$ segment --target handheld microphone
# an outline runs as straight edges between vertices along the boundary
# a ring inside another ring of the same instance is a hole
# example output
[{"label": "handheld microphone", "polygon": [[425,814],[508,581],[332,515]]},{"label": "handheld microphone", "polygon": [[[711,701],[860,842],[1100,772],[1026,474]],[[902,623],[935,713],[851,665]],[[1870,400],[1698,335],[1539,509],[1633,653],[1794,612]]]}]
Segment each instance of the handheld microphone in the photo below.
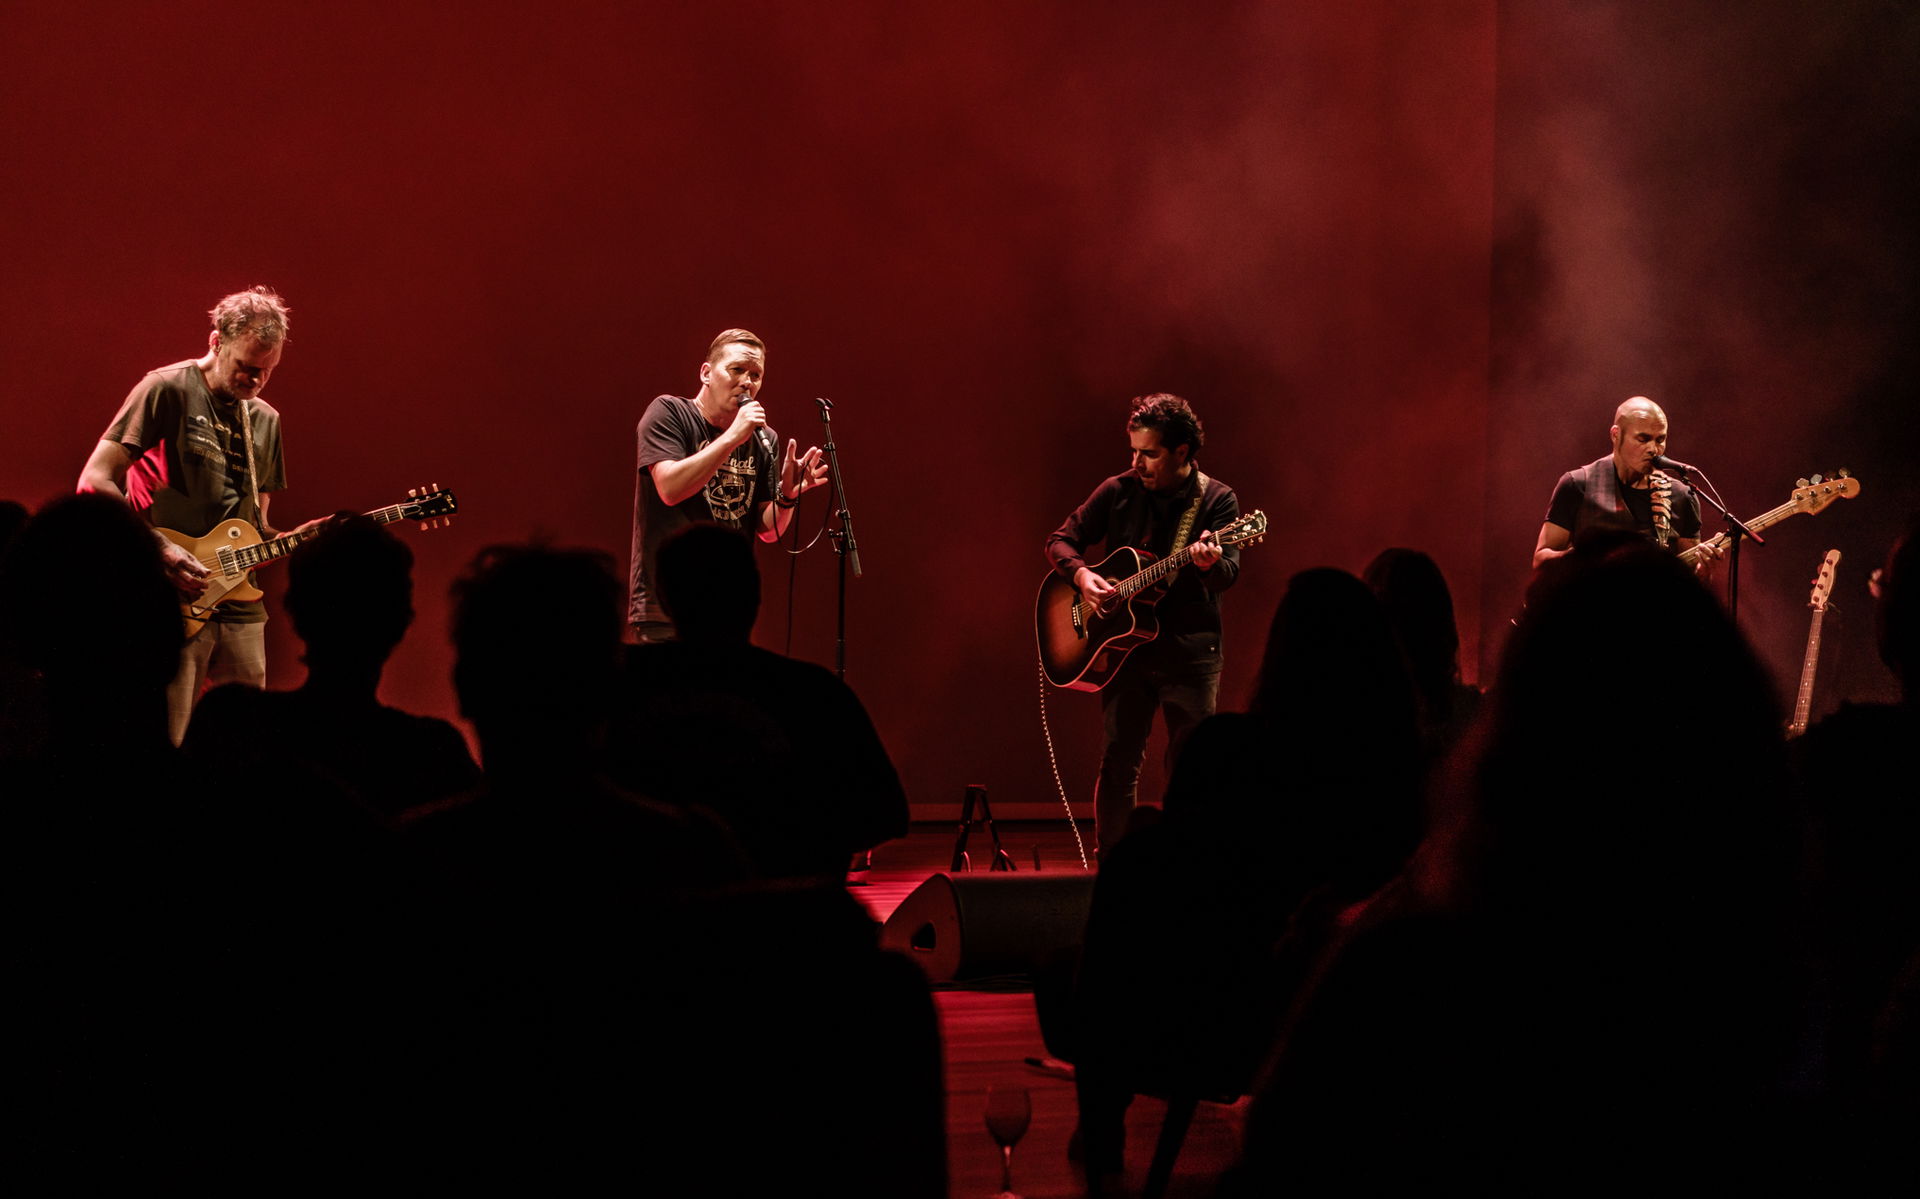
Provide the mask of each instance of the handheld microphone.
[{"label": "handheld microphone", "polygon": [[1652,459],[1652,466],[1667,472],[1679,475],[1683,478],[1689,477],[1699,469],[1687,463],[1677,461],[1662,455]]}]

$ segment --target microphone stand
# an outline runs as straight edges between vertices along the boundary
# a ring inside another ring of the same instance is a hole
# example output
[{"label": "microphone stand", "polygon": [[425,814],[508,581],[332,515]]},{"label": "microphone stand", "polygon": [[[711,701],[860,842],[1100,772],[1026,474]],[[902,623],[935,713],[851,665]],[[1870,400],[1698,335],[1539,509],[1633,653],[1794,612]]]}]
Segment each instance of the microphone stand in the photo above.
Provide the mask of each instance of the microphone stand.
[{"label": "microphone stand", "polygon": [[1717,497],[1717,490],[1703,472],[1695,468],[1684,468],[1677,472],[1691,485],[1695,474],[1700,475],[1701,482],[1707,486],[1693,488],[1695,494],[1702,496],[1722,515],[1727,526],[1731,549],[1729,557],[1728,594],[1729,613],[1737,625],[1738,613],[1738,587],[1741,546],[1743,541],[1749,538],[1764,548],[1766,541],[1731,512]]},{"label": "microphone stand", "polygon": [[[817,397],[823,428],[823,451],[826,456],[834,489],[835,514],[838,519],[838,527],[830,531],[837,562],[835,674],[844,683],[846,668],[846,619],[847,573],[849,564],[855,577],[861,576],[861,570],[856,539],[853,533],[852,518],[832,430],[832,402],[824,397]],[[867,885],[871,868],[872,850],[855,851],[849,866],[846,880],[852,885]]]},{"label": "microphone stand", "polygon": [[834,490],[838,527],[830,532],[838,562],[835,669],[837,677],[844,681],[846,662],[846,618],[847,572],[850,562],[853,575],[858,578],[862,573],[856,539],[853,533],[852,518],[832,430],[832,401],[820,396],[817,400],[823,425],[824,446]]}]

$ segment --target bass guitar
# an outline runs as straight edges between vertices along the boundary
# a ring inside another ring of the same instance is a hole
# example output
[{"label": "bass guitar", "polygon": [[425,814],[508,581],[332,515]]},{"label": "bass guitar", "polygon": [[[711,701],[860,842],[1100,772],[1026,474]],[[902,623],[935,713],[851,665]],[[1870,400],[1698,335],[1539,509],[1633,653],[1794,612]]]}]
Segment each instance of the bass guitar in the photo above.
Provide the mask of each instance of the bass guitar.
[{"label": "bass guitar", "polygon": [[1789,738],[1798,736],[1806,731],[1819,653],[1823,622],[1834,579],[1836,567],[1841,555],[1837,548],[1827,551],[1812,587],[1809,603],[1812,613],[1802,672],[1792,718],[1785,733]]},{"label": "bass guitar", "polygon": [[[1092,569],[1112,583],[1116,592],[1099,607],[1084,600],[1072,582],[1054,571],[1043,580],[1036,601],[1036,637],[1045,677],[1054,687],[1095,692],[1107,684],[1133,649],[1157,636],[1158,626],[1154,608],[1174,574],[1191,561],[1194,542],[1162,559],[1132,547],[1119,548]],[[1264,513],[1256,510],[1215,531],[1211,543],[1223,547],[1262,540],[1269,526]]]},{"label": "bass guitar", "polygon": [[[1796,514],[1821,512],[1836,499],[1856,497],[1860,492],[1862,484],[1843,467],[1834,478],[1825,479],[1818,474],[1798,480],[1789,501],[1747,522],[1747,528],[1757,533]],[[1722,532],[1680,553],[1678,559],[1691,566],[1711,550],[1724,548],[1730,543],[1729,534]]]},{"label": "bass guitar", "polygon": [[[196,537],[165,528],[155,528],[160,535],[191,553],[209,572],[203,592],[198,598],[181,606],[188,638],[194,636],[222,602],[258,600],[264,594],[250,582],[250,571],[286,556],[298,545],[314,536],[320,529],[290,532],[265,541],[250,523],[234,518],[218,525],[204,536]],[[382,524],[402,520],[417,520],[425,530],[442,524],[458,509],[455,494],[435,486],[410,490],[405,501],[364,514]]]}]

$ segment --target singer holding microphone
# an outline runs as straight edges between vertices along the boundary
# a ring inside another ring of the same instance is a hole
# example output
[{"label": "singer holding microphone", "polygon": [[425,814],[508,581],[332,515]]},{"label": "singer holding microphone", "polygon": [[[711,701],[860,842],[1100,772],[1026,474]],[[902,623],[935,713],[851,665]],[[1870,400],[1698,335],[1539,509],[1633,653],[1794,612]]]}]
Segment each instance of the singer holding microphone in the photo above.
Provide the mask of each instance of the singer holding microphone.
[{"label": "singer holding microphone", "polygon": [[817,446],[801,453],[793,440],[782,451],[759,398],[765,371],[765,343],[753,333],[736,327],[718,334],[698,372],[700,387],[694,398],[660,395],[650,403],[639,423],[635,506],[631,550],[629,623],[641,643],[674,640],[675,632],[653,585],[655,554],[662,541],[676,530],[695,523],[712,522],[757,533],[762,540],[775,541],[785,531],[801,493],[826,483],[829,469]]},{"label": "singer holding microphone", "polygon": [[[1538,537],[1532,561],[1534,568],[1570,552],[1575,537],[1593,529],[1636,532],[1668,552],[1680,553],[1699,543],[1702,522],[1698,497],[1681,478],[1689,469],[1664,457],[1668,436],[1668,418],[1658,404],[1643,395],[1626,399],[1616,410],[1610,432],[1612,453],[1560,476]],[[1719,555],[1705,552],[1697,569],[1704,572]]]}]

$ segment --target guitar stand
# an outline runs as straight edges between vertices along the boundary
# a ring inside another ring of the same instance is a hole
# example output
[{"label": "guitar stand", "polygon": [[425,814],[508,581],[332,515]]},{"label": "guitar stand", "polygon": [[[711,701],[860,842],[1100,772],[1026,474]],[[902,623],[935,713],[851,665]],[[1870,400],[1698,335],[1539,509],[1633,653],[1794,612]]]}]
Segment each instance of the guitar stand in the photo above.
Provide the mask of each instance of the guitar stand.
[{"label": "guitar stand", "polygon": [[950,868],[950,872],[969,872],[972,868],[967,846],[970,832],[976,823],[975,814],[977,802],[980,823],[984,825],[992,840],[993,850],[989,871],[1013,872],[1016,868],[1011,857],[1003,848],[992,816],[985,785],[971,784],[966,787],[954,854]]}]

